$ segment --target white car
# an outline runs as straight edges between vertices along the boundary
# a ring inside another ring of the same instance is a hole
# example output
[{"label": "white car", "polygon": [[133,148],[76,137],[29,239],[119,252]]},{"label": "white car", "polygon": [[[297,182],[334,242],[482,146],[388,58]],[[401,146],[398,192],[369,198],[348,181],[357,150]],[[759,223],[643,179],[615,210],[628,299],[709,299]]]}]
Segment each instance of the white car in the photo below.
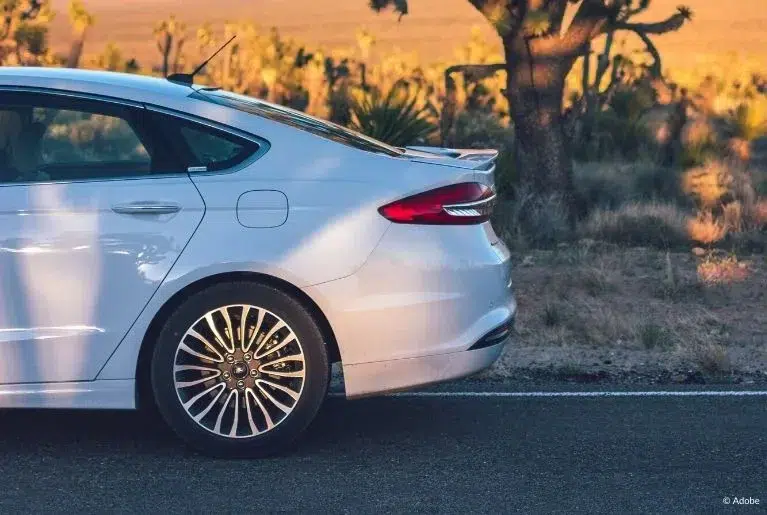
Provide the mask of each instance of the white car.
[{"label": "white car", "polygon": [[330,363],[341,362],[347,398],[390,392],[465,376],[492,365],[507,342],[515,315],[508,251],[488,223],[494,200],[493,174],[497,152],[426,148],[395,148],[300,112],[224,91],[134,75],[60,69],[0,68],[0,407],[127,409],[154,402],[171,428],[193,448],[218,456],[261,456],[278,451],[302,433],[317,412],[328,390]]}]

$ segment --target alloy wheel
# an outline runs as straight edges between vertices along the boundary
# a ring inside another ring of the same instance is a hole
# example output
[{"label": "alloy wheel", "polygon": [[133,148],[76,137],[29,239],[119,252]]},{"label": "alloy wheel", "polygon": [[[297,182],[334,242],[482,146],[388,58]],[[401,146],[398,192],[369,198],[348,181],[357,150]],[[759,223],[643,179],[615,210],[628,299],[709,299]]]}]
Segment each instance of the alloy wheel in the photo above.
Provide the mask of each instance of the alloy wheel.
[{"label": "alloy wheel", "polygon": [[175,389],[184,411],[201,427],[219,436],[230,438],[249,438],[268,432],[287,418],[296,406],[303,391],[306,367],[303,348],[292,328],[280,317],[261,307],[250,305],[228,305],[209,311],[190,326],[179,342],[175,353],[173,377]]}]

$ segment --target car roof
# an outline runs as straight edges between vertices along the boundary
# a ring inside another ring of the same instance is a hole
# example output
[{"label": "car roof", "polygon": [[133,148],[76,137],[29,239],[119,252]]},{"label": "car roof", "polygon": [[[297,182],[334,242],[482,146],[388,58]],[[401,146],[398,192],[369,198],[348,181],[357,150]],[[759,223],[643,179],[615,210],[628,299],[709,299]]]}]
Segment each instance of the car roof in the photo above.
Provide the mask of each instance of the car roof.
[{"label": "car roof", "polygon": [[185,97],[194,91],[192,87],[163,79],[135,74],[101,71],[61,68],[21,67],[0,67],[0,86],[16,86],[37,87],[83,93],[102,94],[106,92],[112,92],[110,96],[132,98],[136,100],[142,100],[142,93],[149,97],[164,96]]}]

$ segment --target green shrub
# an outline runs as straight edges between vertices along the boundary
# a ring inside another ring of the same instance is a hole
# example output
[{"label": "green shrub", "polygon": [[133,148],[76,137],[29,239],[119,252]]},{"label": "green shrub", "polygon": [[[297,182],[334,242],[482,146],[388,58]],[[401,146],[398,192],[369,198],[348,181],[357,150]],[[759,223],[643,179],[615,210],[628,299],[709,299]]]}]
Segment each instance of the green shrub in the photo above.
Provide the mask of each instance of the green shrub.
[{"label": "green shrub", "polygon": [[393,87],[385,96],[376,91],[363,95],[361,100],[354,101],[351,106],[352,120],[350,124],[351,128],[369,136],[394,146],[404,146],[426,142],[430,136],[436,132],[437,128],[428,118],[429,112],[426,107],[418,107],[418,95],[410,95],[402,88]]},{"label": "green shrub", "polygon": [[672,204],[653,202],[647,203],[632,203],[626,204],[615,210],[600,209],[591,214],[580,227],[581,235],[587,238],[632,246],[646,246],[664,249],[683,246],[690,241],[686,233],[686,216],[680,208]]}]

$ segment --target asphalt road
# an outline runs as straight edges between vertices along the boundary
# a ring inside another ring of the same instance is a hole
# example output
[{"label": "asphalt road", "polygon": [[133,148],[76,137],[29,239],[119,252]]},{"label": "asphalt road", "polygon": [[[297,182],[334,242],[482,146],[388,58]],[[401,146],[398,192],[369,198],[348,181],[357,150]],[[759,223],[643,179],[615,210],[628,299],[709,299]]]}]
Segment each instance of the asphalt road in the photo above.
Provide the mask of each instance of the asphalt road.
[{"label": "asphalt road", "polygon": [[[290,455],[261,461],[210,460],[187,451],[156,419],[134,412],[78,412],[0,411],[0,513],[160,513],[246,513],[279,511],[325,513],[479,512],[490,513],[656,512],[713,513],[764,511],[767,495],[767,397],[493,398],[386,398],[351,401],[330,398],[307,437]],[[723,497],[760,498],[760,506],[723,505]]]}]

